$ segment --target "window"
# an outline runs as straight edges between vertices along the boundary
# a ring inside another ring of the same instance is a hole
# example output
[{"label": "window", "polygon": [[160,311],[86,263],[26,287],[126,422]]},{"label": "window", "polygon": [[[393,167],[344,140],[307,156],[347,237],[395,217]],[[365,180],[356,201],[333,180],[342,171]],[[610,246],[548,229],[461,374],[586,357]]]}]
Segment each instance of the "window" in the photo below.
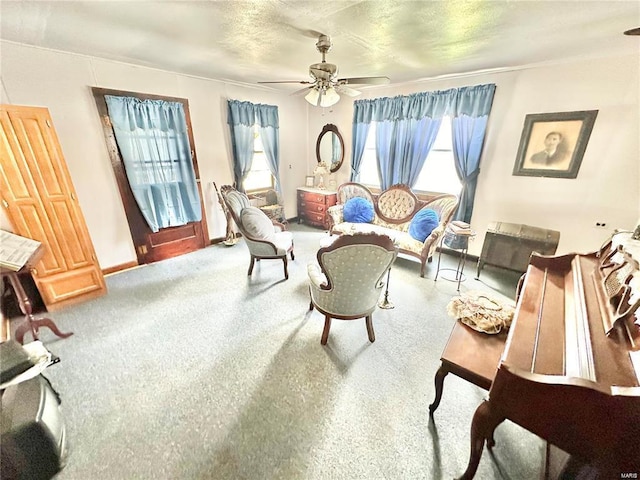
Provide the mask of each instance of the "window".
[{"label": "window", "polygon": [[[424,164],[423,168],[413,189],[419,191],[459,194],[461,190],[461,185],[455,169],[452,145],[451,118],[444,117],[433,145]],[[376,124],[372,122],[368,135],[363,156],[360,174],[360,183],[380,188],[376,158],[375,141],[375,130]]]},{"label": "window", "polygon": [[254,150],[252,163],[250,171],[243,183],[243,186],[246,192],[253,192],[262,190],[266,190],[274,188],[274,179],[268,165],[261,139],[256,126],[256,130],[254,134]]}]

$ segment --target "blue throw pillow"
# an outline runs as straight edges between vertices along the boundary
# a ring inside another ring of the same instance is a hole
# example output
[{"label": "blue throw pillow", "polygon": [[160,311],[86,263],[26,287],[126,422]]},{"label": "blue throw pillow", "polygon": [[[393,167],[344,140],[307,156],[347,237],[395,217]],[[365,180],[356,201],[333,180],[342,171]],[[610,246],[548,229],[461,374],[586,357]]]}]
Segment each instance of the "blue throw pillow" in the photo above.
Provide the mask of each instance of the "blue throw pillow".
[{"label": "blue throw pillow", "polygon": [[374,217],[374,209],[373,204],[364,198],[360,197],[355,197],[345,202],[343,209],[343,217],[346,222],[357,223],[369,223],[373,221]]},{"label": "blue throw pillow", "polygon": [[424,242],[433,230],[438,226],[439,222],[438,214],[433,210],[429,208],[424,208],[416,213],[411,222],[409,228],[409,232],[410,236],[419,241]]}]

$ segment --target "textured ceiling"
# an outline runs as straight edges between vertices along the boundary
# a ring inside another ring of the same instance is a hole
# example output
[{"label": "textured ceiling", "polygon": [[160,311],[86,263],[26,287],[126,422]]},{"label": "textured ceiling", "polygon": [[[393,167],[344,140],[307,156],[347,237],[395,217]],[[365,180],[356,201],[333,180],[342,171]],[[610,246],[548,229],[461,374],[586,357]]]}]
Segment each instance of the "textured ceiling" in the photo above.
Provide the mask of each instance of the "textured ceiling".
[{"label": "textured ceiling", "polygon": [[[253,84],[259,81],[307,80],[308,65],[322,60],[314,45],[319,33],[330,35],[334,44],[326,60],[339,66],[339,77],[370,76],[388,76],[394,84],[433,77],[606,55],[616,52],[623,54],[640,54],[640,37],[626,36],[622,32],[640,25],[640,1],[425,1],[380,0],[302,1],[294,0],[224,1],[26,1],[0,0],[0,39],[209,78]],[[282,85],[273,88],[300,88],[295,85]]]}]

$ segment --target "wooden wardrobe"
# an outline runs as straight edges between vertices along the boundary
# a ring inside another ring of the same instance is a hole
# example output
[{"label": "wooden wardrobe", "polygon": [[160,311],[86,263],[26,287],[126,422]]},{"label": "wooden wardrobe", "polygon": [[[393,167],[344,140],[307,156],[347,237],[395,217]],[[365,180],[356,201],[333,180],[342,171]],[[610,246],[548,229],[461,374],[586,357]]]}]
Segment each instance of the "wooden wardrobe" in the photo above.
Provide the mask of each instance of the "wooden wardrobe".
[{"label": "wooden wardrobe", "polygon": [[10,105],[0,105],[1,138],[0,143],[0,188],[3,206],[16,234],[40,241],[45,246],[45,253],[32,271],[32,276],[46,306],[50,310],[106,294],[106,286],[80,206],[47,108]]}]

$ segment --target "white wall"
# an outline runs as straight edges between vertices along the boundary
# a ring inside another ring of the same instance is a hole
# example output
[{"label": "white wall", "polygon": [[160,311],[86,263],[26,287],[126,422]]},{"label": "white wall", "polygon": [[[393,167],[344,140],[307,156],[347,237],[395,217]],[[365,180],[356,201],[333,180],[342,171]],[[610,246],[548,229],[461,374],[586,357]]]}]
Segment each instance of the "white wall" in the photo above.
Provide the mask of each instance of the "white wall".
[{"label": "white wall", "polygon": [[307,171],[307,109],[303,101],[281,94],[274,94],[260,87],[253,88],[197,78],[88,57],[63,53],[0,41],[1,50],[2,103],[48,107],[51,114],[79,199],[101,267],[106,268],[134,261],[136,256],[90,87],[94,86],[186,98],[189,103],[210,239],[225,237],[226,222],[216,197],[212,182],[219,185],[232,183],[231,154],[226,111],[226,99],[234,99],[278,105],[281,136],[281,179],[285,195],[286,215],[291,218],[296,215],[295,187],[301,184]]},{"label": "white wall", "polygon": [[[488,224],[493,221],[520,223],[561,231],[558,253],[594,251],[615,228],[633,229],[640,217],[640,65],[636,56],[604,58],[451,79],[424,82],[366,90],[359,98],[372,98],[446,89],[468,85],[496,83],[496,90],[485,143],[471,224],[478,234],[468,251],[479,256]],[[599,110],[577,179],[563,179],[513,176],[512,172],[526,115],[533,113],[577,111],[578,110]],[[335,123],[345,139],[346,158],[342,168],[336,175],[340,182],[348,180],[350,170],[352,101],[345,96],[333,109],[311,109],[309,124],[311,137],[317,136],[325,123]],[[597,221],[606,223],[606,229],[594,228]],[[311,143],[309,158],[315,161]]]},{"label": "white wall", "polygon": [[[372,98],[486,83],[497,85],[481,166],[472,226],[479,234],[470,247],[470,254],[479,255],[488,223],[494,221],[522,223],[561,231],[559,253],[594,250],[614,228],[632,229],[640,216],[640,67],[636,57],[612,57],[557,65],[370,89],[357,98]],[[330,109],[311,107],[302,98],[273,93],[263,89],[195,78],[177,74],[5,42],[1,42],[2,103],[45,106],[50,109],[102,269],[133,261],[136,257],[90,88],[95,86],[188,98],[190,106],[210,238],[222,238],[225,233],[225,223],[212,186],[213,180],[219,185],[232,182],[231,157],[225,107],[227,98],[278,105],[280,117],[281,173],[287,217],[296,216],[296,187],[304,184],[304,177],[311,174],[315,165],[315,142],[324,125],[330,123],[337,125],[345,141],[345,161],[341,169],[330,177],[337,185],[349,179],[350,169],[352,101],[347,96]],[[598,109],[598,115],[577,179],[515,177],[512,172],[526,114]],[[608,224],[605,230],[594,228],[596,220]]]}]

